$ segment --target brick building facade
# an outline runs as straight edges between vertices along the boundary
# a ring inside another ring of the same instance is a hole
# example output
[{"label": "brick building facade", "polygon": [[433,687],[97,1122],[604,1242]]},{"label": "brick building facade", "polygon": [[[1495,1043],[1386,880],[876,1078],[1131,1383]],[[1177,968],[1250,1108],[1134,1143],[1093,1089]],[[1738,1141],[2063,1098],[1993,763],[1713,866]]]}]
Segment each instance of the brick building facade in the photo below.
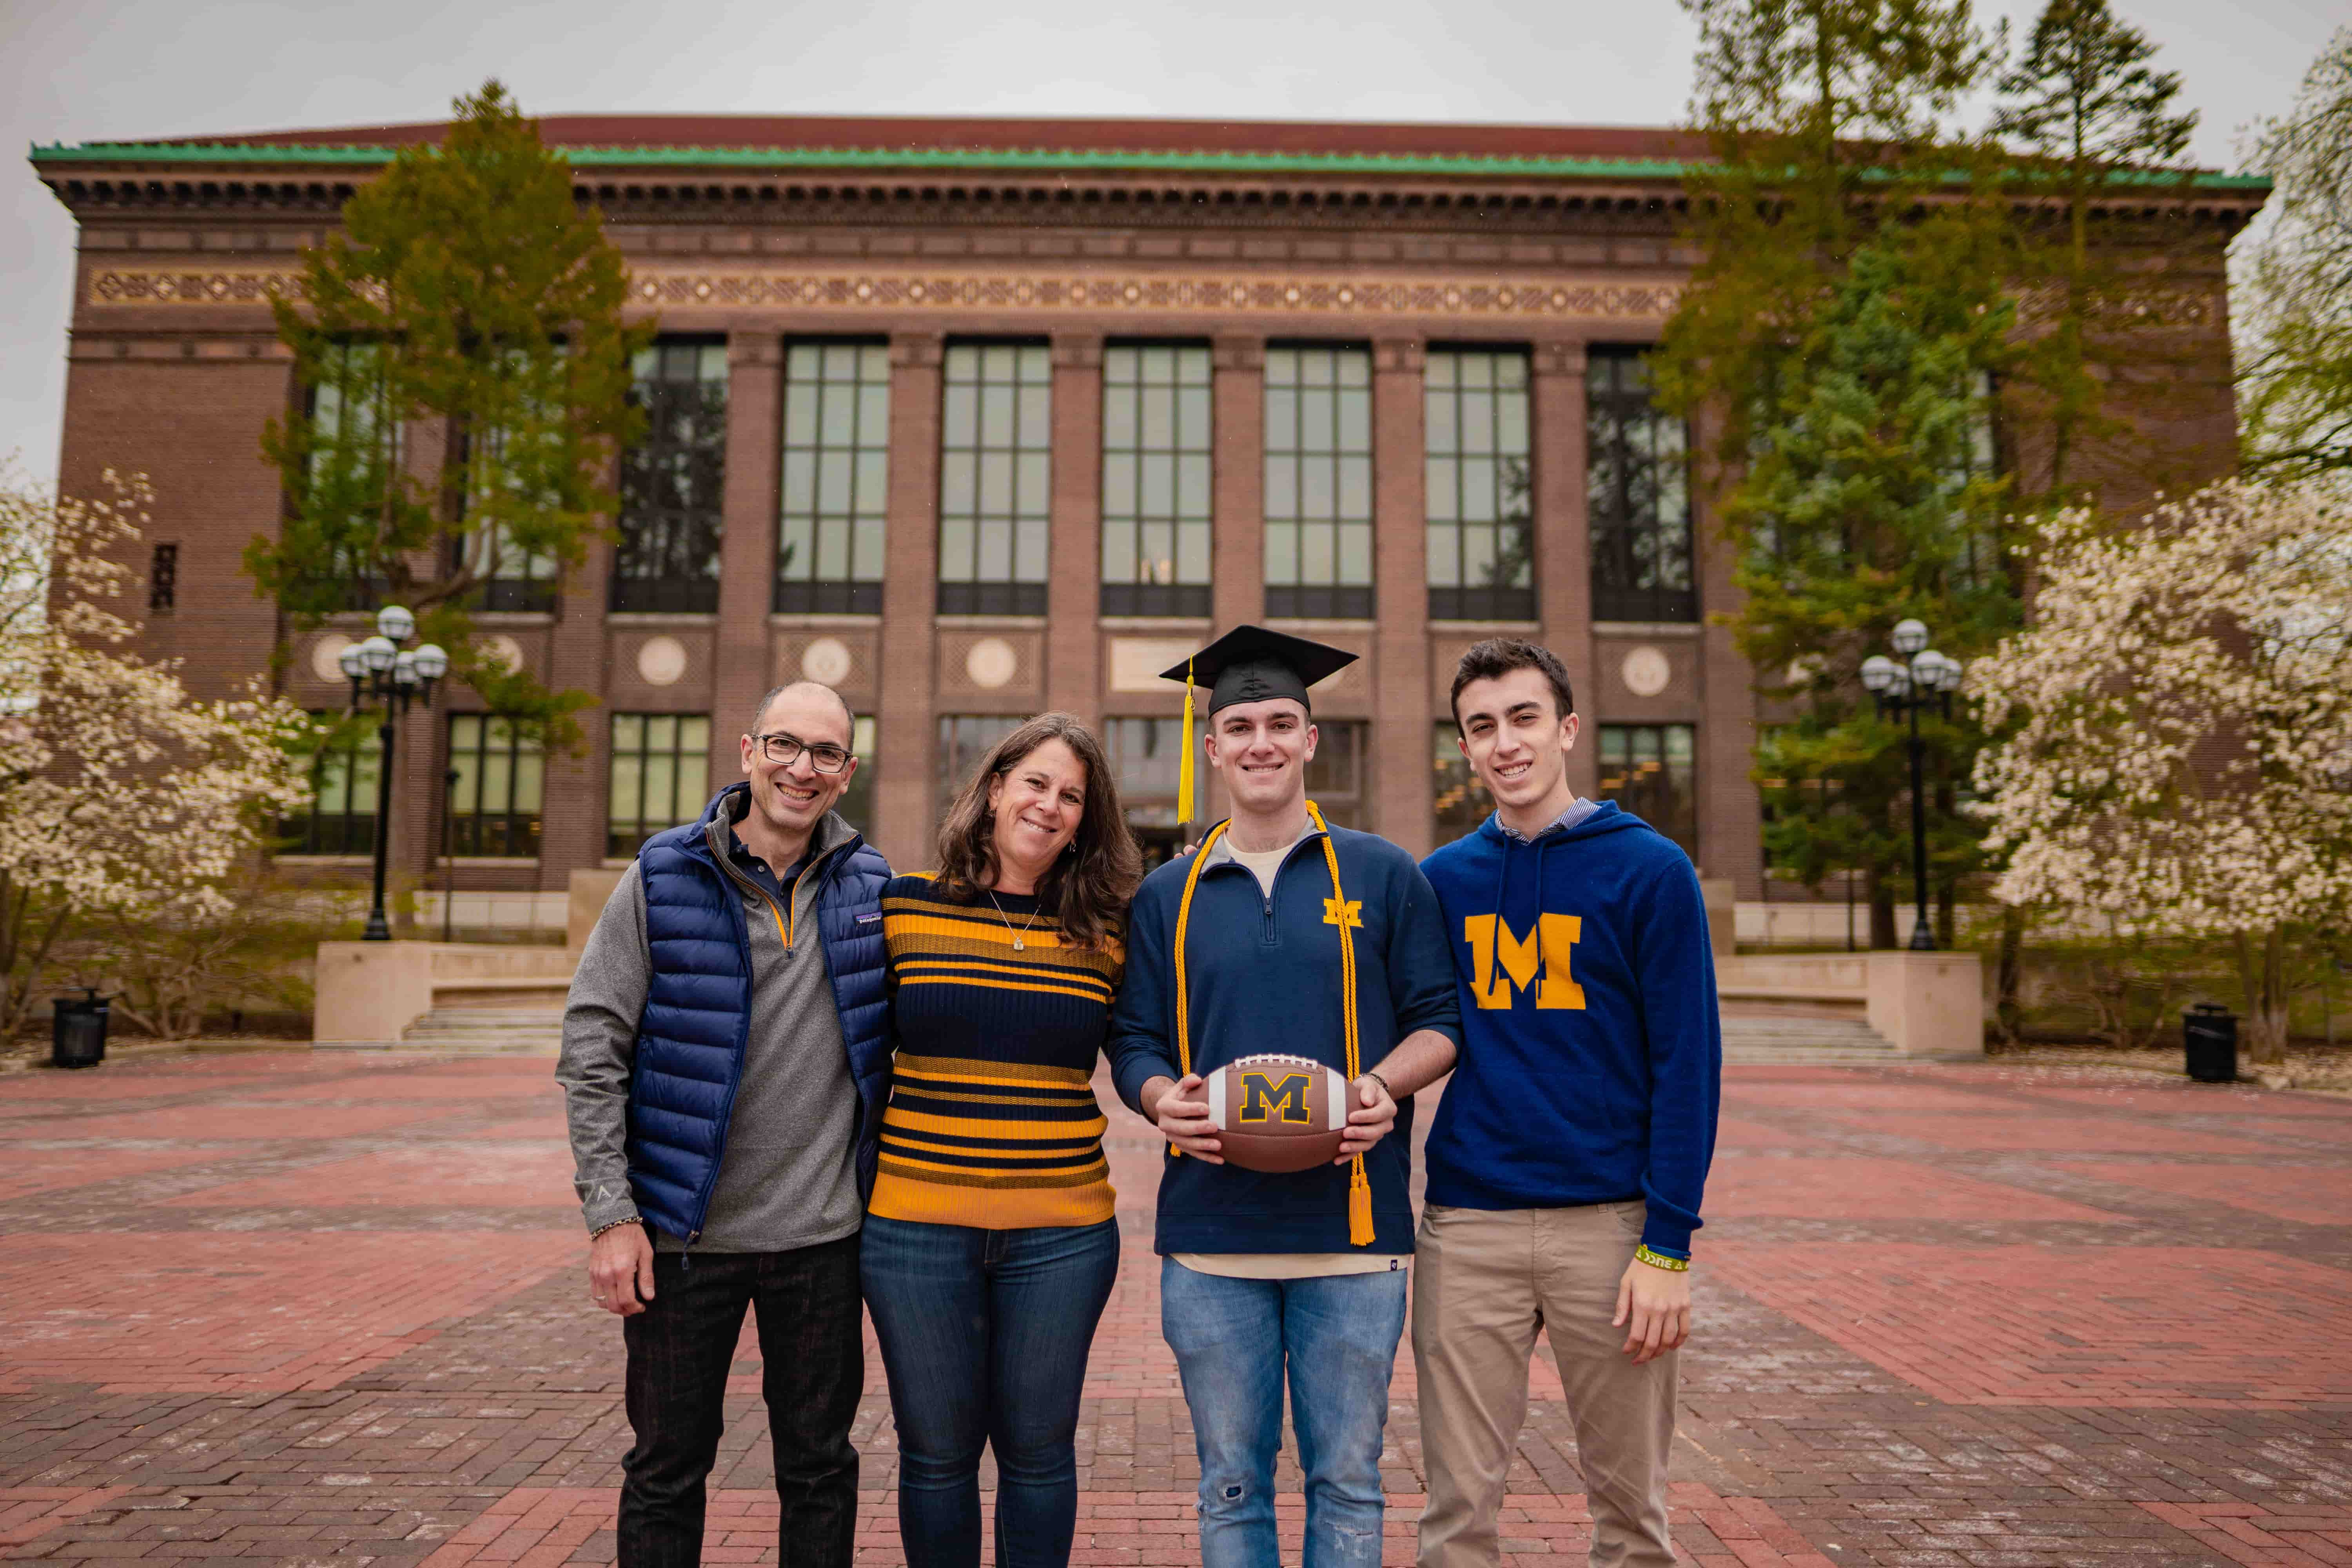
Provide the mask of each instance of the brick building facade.
[{"label": "brick building facade", "polygon": [[[1711,614],[1731,605],[1730,563],[1691,486],[1688,433],[1650,408],[1643,366],[1692,259],[1675,238],[1686,136],[1663,131],[1365,125],[555,117],[541,122],[632,265],[637,305],[664,334],[639,371],[663,447],[624,461],[621,536],[565,583],[502,583],[477,627],[554,685],[593,691],[586,755],[539,757],[519,748],[463,689],[407,721],[393,797],[394,864],[436,884],[446,828],[460,889],[562,889],[572,869],[621,855],[738,772],[736,742],[762,689],[804,674],[837,686],[864,717],[854,816],[897,865],[921,865],[946,783],[1015,717],[1054,706],[1103,724],[1138,824],[1161,843],[1172,820],[1177,691],[1151,674],[1234,622],[1265,620],[1365,656],[1317,694],[1325,742],[1312,787],[1333,816],[1422,852],[1478,815],[1451,755],[1445,687],[1460,649],[1496,631],[1541,637],[1564,657],[1588,727],[1573,763],[1578,791],[1618,795],[1682,839],[1706,874],[1763,894],[1750,677]],[[240,570],[240,551],[280,516],[277,478],[257,447],[264,422],[302,396],[266,307],[387,147],[437,132],[417,125],[184,144],[37,149],[35,167],[80,225],[61,484],[88,490],[102,468],[145,470],[159,490],[145,652],[184,658],[200,691],[268,670],[280,623]],[[365,757],[335,763],[289,863],[358,867],[373,798]],[[2221,246],[2263,200],[2260,183],[2207,178],[2192,198],[2213,265],[2189,282],[2221,317]],[[342,706],[332,655],[365,617],[296,639],[276,679],[313,710]],[[2230,460],[2227,342],[2215,326],[2211,383],[2179,417],[2184,447]]]}]

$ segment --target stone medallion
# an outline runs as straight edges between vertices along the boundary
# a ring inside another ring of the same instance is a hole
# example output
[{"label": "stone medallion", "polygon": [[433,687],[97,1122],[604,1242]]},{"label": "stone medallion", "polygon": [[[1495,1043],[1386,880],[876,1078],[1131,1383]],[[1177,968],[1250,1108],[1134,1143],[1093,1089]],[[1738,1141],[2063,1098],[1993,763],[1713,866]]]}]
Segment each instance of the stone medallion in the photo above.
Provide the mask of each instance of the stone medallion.
[{"label": "stone medallion", "polygon": [[688,670],[688,654],[683,643],[674,637],[663,635],[649,637],[639,647],[636,658],[637,671],[643,680],[651,686],[665,687],[676,684]]},{"label": "stone medallion", "polygon": [[1643,698],[1654,698],[1665,690],[1672,679],[1672,662],[1664,651],[1654,646],[1644,645],[1633,648],[1625,655],[1621,666],[1621,678],[1625,688],[1633,695]]}]

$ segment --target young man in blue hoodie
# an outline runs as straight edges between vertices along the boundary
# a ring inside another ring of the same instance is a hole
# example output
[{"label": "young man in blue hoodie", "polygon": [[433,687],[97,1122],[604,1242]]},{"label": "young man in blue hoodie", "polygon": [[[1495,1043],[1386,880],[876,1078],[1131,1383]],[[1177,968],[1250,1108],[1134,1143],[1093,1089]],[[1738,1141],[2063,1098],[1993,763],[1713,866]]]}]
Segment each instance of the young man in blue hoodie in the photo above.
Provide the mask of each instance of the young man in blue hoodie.
[{"label": "young man in blue hoodie", "polygon": [[[1156,1207],[1164,1335],[1176,1355],[1199,1447],[1201,1545],[1205,1568],[1271,1568],[1279,1563],[1272,1489],[1286,1380],[1307,1495],[1304,1568],[1379,1568],[1384,1506],[1379,1468],[1391,1369],[1405,1312],[1413,1224],[1408,1194],[1412,1094],[1451,1066],[1460,1037],[1454,979],[1432,889],[1408,854],[1375,836],[1328,826],[1306,795],[1305,771],[1316,747],[1307,688],[1353,660],[1346,652],[1245,626],[1170,674],[1210,684],[1207,758],[1223,779],[1234,810],[1192,855],[1162,867],[1144,882],[1130,908],[1125,971],[1108,1047],[1119,1096],[1171,1139]],[[1338,1162],[1293,1174],[1255,1173],[1223,1163],[1202,1088],[1204,1075],[1236,1058],[1270,1051],[1314,1057],[1351,1077],[1349,1130]]]},{"label": "young man in blue hoodie", "polygon": [[1529,1357],[1538,1328],[1549,1335],[1574,1426],[1593,1527],[1594,1568],[1672,1568],[1664,1495],[1677,1394],[1677,1351],[1688,1335],[1690,1247],[1715,1139],[1721,1054],[1716,986],[1701,893],[1693,867],[1679,847],[1615,805],[1577,798],[1565,773],[1579,726],[1567,674],[1555,655],[1535,644],[1497,637],[1475,646],[1460,661],[1452,690],[1462,750],[1498,805],[1482,827],[1423,863],[1443,910],[1461,1002],[1465,1042],[1426,1144],[1428,1176],[1413,1293],[1413,1340],[1429,1500],[1420,1526],[1419,1568],[1488,1568],[1498,1562],[1496,1513],[1525,1411]]}]

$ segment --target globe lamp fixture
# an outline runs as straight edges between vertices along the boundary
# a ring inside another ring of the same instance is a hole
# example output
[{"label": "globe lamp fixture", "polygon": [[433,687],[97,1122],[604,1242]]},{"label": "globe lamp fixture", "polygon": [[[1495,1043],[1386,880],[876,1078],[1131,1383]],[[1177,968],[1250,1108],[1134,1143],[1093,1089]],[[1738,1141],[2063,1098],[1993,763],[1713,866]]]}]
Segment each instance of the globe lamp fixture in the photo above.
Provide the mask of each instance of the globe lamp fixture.
[{"label": "globe lamp fixture", "polygon": [[1918,726],[1921,710],[1932,708],[1948,719],[1952,694],[1959,688],[1965,672],[1960,663],[1930,647],[1930,632],[1922,621],[1906,617],[1895,625],[1889,641],[1900,659],[1873,653],[1860,664],[1859,679],[1885,717],[1900,717],[1907,722],[1916,910],[1910,950],[1934,952],[1937,946],[1928,918],[1924,747]]},{"label": "globe lamp fixture", "polygon": [[352,713],[370,708],[379,710],[379,761],[372,905],[362,940],[389,942],[391,935],[384,908],[391,794],[398,776],[394,763],[399,723],[415,700],[430,708],[435,684],[448,672],[448,655],[438,645],[427,644],[413,649],[401,647],[415,632],[415,616],[405,606],[387,604],[376,613],[376,634],[341,650],[337,666],[351,683]]}]

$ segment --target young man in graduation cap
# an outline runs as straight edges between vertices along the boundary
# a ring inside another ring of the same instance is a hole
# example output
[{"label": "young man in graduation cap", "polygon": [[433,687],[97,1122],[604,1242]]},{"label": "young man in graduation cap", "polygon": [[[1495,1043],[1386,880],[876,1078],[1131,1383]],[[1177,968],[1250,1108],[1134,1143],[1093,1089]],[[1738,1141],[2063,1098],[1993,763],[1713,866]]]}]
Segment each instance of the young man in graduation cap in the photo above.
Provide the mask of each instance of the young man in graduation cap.
[{"label": "young man in graduation cap", "polygon": [[[1144,882],[1130,909],[1127,965],[1108,1047],[1121,1099],[1161,1129],[1172,1145],[1157,1198],[1164,1336],[1176,1355],[1197,1436],[1202,1550],[1206,1568],[1265,1568],[1278,1562],[1272,1489],[1286,1379],[1307,1500],[1304,1568],[1378,1568],[1383,1510],[1379,1468],[1392,1362],[1405,1313],[1413,1223],[1409,1200],[1411,1095],[1452,1065],[1460,1036],[1451,957],[1432,889],[1406,852],[1373,835],[1328,826],[1305,792],[1317,740],[1307,689],[1353,661],[1351,653],[1244,626],[1165,675],[1188,688],[1181,815],[1190,817],[1193,685],[1209,687],[1205,757],[1224,781],[1234,815],[1209,831],[1198,853],[1163,866]],[[1223,1163],[1203,1091],[1203,1075],[1235,1058],[1271,1051],[1316,1057],[1350,1079],[1349,1131],[1336,1163],[1286,1175],[1252,1173]]]}]

